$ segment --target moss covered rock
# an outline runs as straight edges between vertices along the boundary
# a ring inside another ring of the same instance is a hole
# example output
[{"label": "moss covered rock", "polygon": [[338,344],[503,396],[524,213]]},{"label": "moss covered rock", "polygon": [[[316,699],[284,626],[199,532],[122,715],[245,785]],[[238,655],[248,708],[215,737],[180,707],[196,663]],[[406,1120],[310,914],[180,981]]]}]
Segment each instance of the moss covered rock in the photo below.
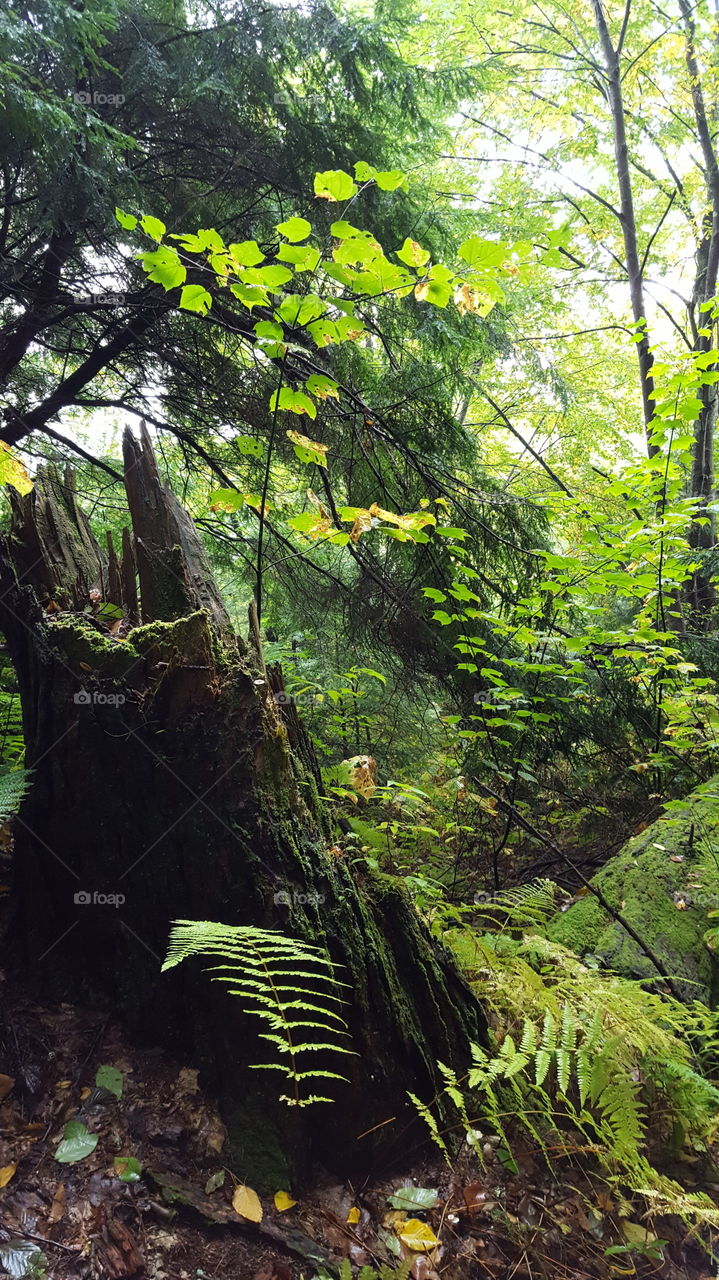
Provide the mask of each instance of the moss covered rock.
[{"label": "moss covered rock", "polygon": [[[611,858],[592,880],[613,907],[617,908],[666,968],[683,998],[700,999],[713,1005],[719,1004],[719,961],[703,940],[710,923],[707,912],[719,909],[719,775],[680,801],[669,806],[665,815],[625,845],[619,854]],[[622,975],[644,978],[657,978],[655,966],[622,926],[610,916],[594,895],[587,894],[549,924],[548,936],[584,956],[590,955]]]}]

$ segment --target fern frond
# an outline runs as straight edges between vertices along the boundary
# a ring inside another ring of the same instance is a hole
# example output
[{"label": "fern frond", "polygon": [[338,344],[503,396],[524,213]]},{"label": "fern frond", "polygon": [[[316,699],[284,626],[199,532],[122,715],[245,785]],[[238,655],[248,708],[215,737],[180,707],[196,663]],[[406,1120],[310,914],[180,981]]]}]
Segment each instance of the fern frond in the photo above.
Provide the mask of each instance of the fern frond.
[{"label": "fern frond", "polygon": [[[248,926],[229,926],[215,923],[182,920],[173,923],[163,972],[193,955],[220,956],[226,963],[209,967],[210,976],[243,1001],[244,1012],[261,1020],[270,1029],[258,1033],[258,1038],[274,1045],[280,1058],[279,1062],[253,1064],[254,1069],[280,1070],[293,1087],[292,1096],[280,1095],[290,1105],[305,1106],[315,1102],[332,1100],[317,1095],[301,1098],[299,1085],[308,1078],[344,1080],[342,1075],[325,1069],[299,1070],[299,1055],[321,1051],[339,1054],[354,1053],[338,1039],[347,1034],[346,1022],[336,1009],[327,1007],[327,1001],[343,1003],[333,988],[339,986],[332,961],[317,947],[274,931]],[[316,1039],[307,1038],[307,1030],[316,1032]]]},{"label": "fern frond", "polygon": [[0,820],[4,820],[17,812],[30,784],[31,770],[21,769],[0,769]]}]

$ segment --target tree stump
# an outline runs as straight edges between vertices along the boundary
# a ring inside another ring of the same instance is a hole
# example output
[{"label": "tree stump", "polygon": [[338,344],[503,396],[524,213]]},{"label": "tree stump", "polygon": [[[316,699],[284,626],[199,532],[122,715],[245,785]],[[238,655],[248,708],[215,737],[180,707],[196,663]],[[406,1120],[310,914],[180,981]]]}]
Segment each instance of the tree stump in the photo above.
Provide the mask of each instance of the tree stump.
[{"label": "tree stump", "polygon": [[[232,1155],[252,1184],[276,1187],[301,1171],[309,1153],[338,1168],[367,1167],[377,1147],[403,1149],[403,1133],[413,1116],[406,1090],[429,1099],[441,1086],[437,1060],[463,1069],[468,1060],[468,1041],[485,1035],[483,1014],[446,953],[432,940],[398,880],[357,869],[328,849],[328,825],[318,794],[319,775],[312,747],[293,706],[283,703],[280,672],[266,670],[257,646],[234,635],[193,522],[161,479],[145,432],[124,437],[125,482],[133,530],[123,535],[121,556],[101,548],[77,502],[71,476],[45,469],[30,494],[15,501],[11,533],[0,543],[0,620],[18,676],[32,784],[17,821],[16,866],[7,954],[48,996],[117,1009],[135,1032],[192,1057],[219,1098],[231,1137]],[[337,1082],[336,1101],[299,1110],[280,1104],[275,1074],[250,1068],[268,1057],[253,1019],[193,961],[161,975],[171,921],[178,918],[258,925],[326,946],[346,985],[346,1013],[354,1056],[341,1059],[349,1084]]]}]

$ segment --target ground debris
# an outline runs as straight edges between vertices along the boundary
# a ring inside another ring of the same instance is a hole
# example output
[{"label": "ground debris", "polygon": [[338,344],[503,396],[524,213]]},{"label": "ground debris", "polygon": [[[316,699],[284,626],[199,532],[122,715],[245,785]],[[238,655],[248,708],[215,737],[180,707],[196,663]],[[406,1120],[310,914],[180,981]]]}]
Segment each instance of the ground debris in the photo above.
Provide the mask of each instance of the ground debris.
[{"label": "ground debris", "polygon": [[[2,1260],[6,1255],[20,1280],[240,1280],[315,1280],[315,1276],[336,1276],[344,1259],[352,1268],[409,1265],[412,1280],[615,1280],[620,1276],[665,1280],[711,1280],[707,1251],[676,1219],[648,1217],[645,1204],[626,1202],[593,1176],[588,1164],[577,1160],[551,1171],[524,1136],[513,1140],[513,1168],[503,1165],[496,1136],[483,1135],[483,1165],[466,1143],[449,1169],[433,1148],[408,1152],[401,1173],[384,1172],[356,1186],[318,1169],[312,1186],[262,1197],[262,1219],[250,1222],[233,1208],[233,1194],[246,1181],[223,1154],[226,1134],[214,1103],[203,1092],[196,1070],[153,1051],[136,1048],[111,1019],[66,1005],[49,1011],[25,997],[14,997],[4,1024],[24,1028],[23,1044],[32,1047],[35,1091],[11,1083],[0,1100],[0,1169],[13,1170],[0,1190],[0,1276],[12,1274]],[[57,1150],[70,1125],[84,1156],[58,1164]],[[658,1240],[662,1248],[654,1259],[625,1246],[639,1242]],[[10,1066],[0,1053],[0,1086]]]}]

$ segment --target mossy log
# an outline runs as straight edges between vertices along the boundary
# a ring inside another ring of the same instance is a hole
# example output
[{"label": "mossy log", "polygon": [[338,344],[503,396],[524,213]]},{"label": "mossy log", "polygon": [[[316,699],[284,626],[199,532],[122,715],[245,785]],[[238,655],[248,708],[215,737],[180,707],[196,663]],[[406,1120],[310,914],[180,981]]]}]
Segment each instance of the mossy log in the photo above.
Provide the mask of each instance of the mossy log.
[{"label": "mossy log", "polygon": [[[46,996],[106,1003],[142,1034],[193,1056],[220,1099],[230,1131],[233,1157],[253,1185],[282,1185],[312,1154],[335,1167],[368,1166],[378,1146],[400,1153],[411,1117],[407,1089],[430,1098],[441,1085],[436,1062],[465,1067],[469,1041],[485,1035],[483,1014],[443,950],[430,938],[398,880],[357,870],[331,849],[311,744],[293,708],[281,705],[281,672],[266,670],[256,645],[234,635],[192,522],[159,477],[149,439],[125,439],[126,483],[134,533],[125,533],[120,563],[101,549],[76,501],[70,480],[47,470],[27,497],[16,501],[12,532],[0,547],[0,620],[18,674],[32,786],[18,819],[12,921],[6,956],[33,976]],[[337,1085],[335,1104],[290,1110],[277,1102],[275,1073],[252,1071],[251,1064],[268,1059],[252,1020],[192,962],[161,976],[170,925],[177,918],[271,927],[326,946],[347,984],[347,1016],[355,1055],[342,1060],[350,1083]],[[110,590],[122,594],[123,619],[102,612]]]},{"label": "mossy log", "polygon": [[[672,804],[666,814],[629,841],[619,853],[611,857],[592,880],[610,906],[618,911],[659,960],[677,995],[686,1000],[698,999],[715,1007],[719,1000],[719,961],[703,938],[712,923],[707,912],[719,909],[719,863],[716,852],[719,835],[719,775],[692,792],[683,802]],[[590,955],[624,976],[653,980],[660,989],[665,985],[650,959],[619,921],[611,916],[594,894],[588,893],[550,923],[549,936],[581,955]]]}]

